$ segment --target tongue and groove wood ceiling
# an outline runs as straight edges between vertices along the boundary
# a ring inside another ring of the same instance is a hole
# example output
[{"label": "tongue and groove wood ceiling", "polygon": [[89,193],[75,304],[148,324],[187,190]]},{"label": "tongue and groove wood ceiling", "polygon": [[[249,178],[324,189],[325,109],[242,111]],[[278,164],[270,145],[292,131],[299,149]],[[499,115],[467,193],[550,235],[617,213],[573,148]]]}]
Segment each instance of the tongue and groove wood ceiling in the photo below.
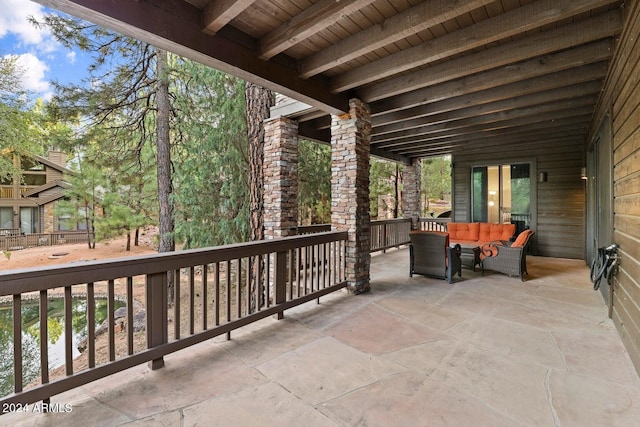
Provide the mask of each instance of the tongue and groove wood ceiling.
[{"label": "tongue and groove wood ceiling", "polygon": [[139,39],[261,85],[307,105],[282,101],[272,112],[299,119],[301,136],[329,142],[330,115],[347,111],[349,98],[358,98],[368,103],[372,112],[372,154],[402,160],[484,149],[488,145],[511,145],[543,140],[584,141],[623,23],[624,1],[603,0],[160,0],[37,0],[38,2]]}]

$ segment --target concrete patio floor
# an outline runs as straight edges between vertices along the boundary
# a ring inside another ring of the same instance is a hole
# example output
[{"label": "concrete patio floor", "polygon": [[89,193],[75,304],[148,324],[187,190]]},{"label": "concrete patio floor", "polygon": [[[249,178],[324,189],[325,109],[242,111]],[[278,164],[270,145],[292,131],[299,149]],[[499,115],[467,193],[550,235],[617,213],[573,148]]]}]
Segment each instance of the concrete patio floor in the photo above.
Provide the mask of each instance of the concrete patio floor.
[{"label": "concrete patio floor", "polygon": [[165,368],[153,372],[143,365],[52,398],[52,403],[69,404],[70,413],[14,413],[0,416],[0,425],[131,426],[298,426],[640,426],[640,382],[599,294],[592,289],[584,261],[533,257],[528,258],[529,279],[525,282],[492,272],[483,276],[466,268],[454,284],[420,276],[408,277],[408,249],[402,249],[372,256],[371,293],[355,296],[342,291],[289,311],[283,320],[268,319],[233,333],[231,341],[217,339],[165,357]]}]

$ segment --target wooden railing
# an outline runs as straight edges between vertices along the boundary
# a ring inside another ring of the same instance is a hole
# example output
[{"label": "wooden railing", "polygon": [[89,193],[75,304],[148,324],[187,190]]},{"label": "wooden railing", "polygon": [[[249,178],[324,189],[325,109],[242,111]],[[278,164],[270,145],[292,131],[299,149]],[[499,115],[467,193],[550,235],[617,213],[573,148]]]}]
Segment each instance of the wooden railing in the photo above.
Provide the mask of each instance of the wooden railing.
[{"label": "wooden railing", "polygon": [[[14,393],[0,399],[0,405],[33,403],[134,366],[151,361],[154,368],[163,366],[163,356],[223,334],[230,336],[231,331],[266,317],[276,315],[281,319],[284,310],[318,298],[346,286],[345,249],[347,232],[330,232],[272,240],[104,261],[95,261],[79,264],[0,272],[0,298],[5,298],[12,304],[13,322],[13,361]],[[62,378],[51,378],[48,362],[48,336],[47,323],[48,301],[54,294],[64,298],[65,371]],[[22,303],[28,297],[37,299],[39,307],[39,354],[40,376],[34,380],[23,377],[25,353],[33,351],[23,348]],[[87,367],[79,371],[74,367],[72,333],[72,297],[86,296],[87,347],[82,355]],[[98,337],[95,325],[97,295],[106,295],[108,319],[106,332]],[[116,323],[114,305],[116,297],[126,301],[126,315]],[[108,352],[101,361],[96,342],[101,337],[105,339]],[[169,305],[171,277],[177,279],[173,290],[174,301]],[[134,307],[143,305],[135,298],[144,295],[144,309],[137,311]],[[142,331],[136,332],[135,321],[142,319]]]},{"label": "wooden railing", "polygon": [[447,232],[447,223],[452,222],[450,218],[420,218],[420,229],[424,231],[440,231]]},{"label": "wooden railing", "polygon": [[383,251],[390,248],[401,246],[410,242],[409,235],[411,228],[411,218],[402,219],[395,219],[371,221],[370,226],[370,234],[371,238],[370,243],[370,252]]},{"label": "wooden railing", "polygon": [[14,197],[14,187],[11,185],[0,185],[0,198],[13,199]]},{"label": "wooden railing", "polygon": [[40,233],[4,235],[0,232],[0,250],[19,250],[39,246],[52,246],[66,244],[87,243],[87,233],[83,232],[63,231],[64,232],[44,233]]},{"label": "wooden railing", "polygon": [[[411,229],[411,219],[402,219],[377,220],[370,223],[370,252],[383,251],[390,248],[397,247],[409,243],[409,233]],[[319,225],[301,226],[297,228],[298,235],[304,235],[331,230],[331,224],[317,224]]]}]

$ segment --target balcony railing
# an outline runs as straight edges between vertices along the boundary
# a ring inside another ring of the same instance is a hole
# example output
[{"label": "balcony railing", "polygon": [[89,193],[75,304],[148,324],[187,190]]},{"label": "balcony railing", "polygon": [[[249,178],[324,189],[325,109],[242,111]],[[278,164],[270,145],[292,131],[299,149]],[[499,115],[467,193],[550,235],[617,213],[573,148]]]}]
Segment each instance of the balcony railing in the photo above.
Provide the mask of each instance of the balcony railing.
[{"label": "balcony railing", "polygon": [[395,219],[371,221],[370,228],[370,252],[382,251],[410,243],[409,235],[411,228],[411,218],[402,219]]},{"label": "balcony railing", "polygon": [[12,185],[0,185],[0,198],[12,199],[14,198],[14,194],[13,187]]},{"label": "balcony railing", "polygon": [[69,231],[50,233],[39,233],[21,234],[19,229],[10,229],[18,231],[17,235],[15,232],[4,234],[0,232],[0,250],[17,250],[40,246],[51,246],[67,244],[87,243],[87,232],[77,232]]},{"label": "balcony railing", "polygon": [[[0,296],[12,305],[13,393],[0,399],[0,405],[33,403],[98,379],[146,362],[152,362],[152,367],[162,367],[163,356],[220,335],[230,336],[231,331],[274,314],[281,318],[284,310],[318,298],[346,286],[345,248],[347,232],[327,232],[281,239],[104,261],[94,261],[81,264],[0,272]],[[48,300],[56,295],[64,299],[64,377],[55,379],[50,375],[48,351]],[[86,298],[86,349],[80,357],[86,362],[86,367],[80,370],[75,368],[73,354],[73,325],[72,300],[78,297]],[[31,342],[38,343],[39,349],[25,348],[26,339],[22,324],[23,304],[28,299],[36,299],[39,316],[37,336]],[[105,338],[107,351],[104,363],[97,349],[96,300],[99,296],[105,297],[107,306],[107,329],[99,338]],[[33,357],[35,352],[40,371],[38,378],[25,378],[25,355]],[[126,301],[126,314],[116,322],[115,299]],[[144,296],[144,309],[136,311],[134,307],[142,305],[133,296]],[[171,288],[172,276],[176,280],[173,289],[173,303],[169,303]],[[136,321],[142,320],[143,327],[136,331]]]},{"label": "balcony railing", "polygon": [[[402,219],[377,220],[370,223],[370,252],[382,251],[409,243],[409,233],[411,230],[411,219]],[[298,235],[304,235],[327,231],[331,231],[331,224],[315,224],[317,225],[301,226],[297,227],[297,231]]]},{"label": "balcony railing", "polygon": [[[14,189],[13,185],[0,185],[0,198],[13,199],[15,196]],[[19,189],[20,194],[23,194],[37,188],[37,186],[27,186],[21,185]]]},{"label": "balcony railing", "polygon": [[420,218],[420,229],[424,231],[438,231],[447,232],[447,223],[452,222],[450,218]]}]

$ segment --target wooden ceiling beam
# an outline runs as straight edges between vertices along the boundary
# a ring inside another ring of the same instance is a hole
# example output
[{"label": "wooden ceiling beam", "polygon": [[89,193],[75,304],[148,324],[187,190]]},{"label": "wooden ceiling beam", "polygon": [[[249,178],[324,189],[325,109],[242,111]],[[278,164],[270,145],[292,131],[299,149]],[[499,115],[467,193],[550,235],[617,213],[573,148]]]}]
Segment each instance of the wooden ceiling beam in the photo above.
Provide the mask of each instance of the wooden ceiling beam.
[{"label": "wooden ceiling beam", "polygon": [[214,34],[254,3],[257,0],[213,0],[205,7],[202,13],[203,19],[203,24],[205,28],[209,33]]},{"label": "wooden ceiling beam", "polygon": [[[574,125],[585,126],[587,119],[589,113],[583,110],[579,112],[563,112],[563,117],[552,117],[548,115],[534,118],[514,120],[497,124],[492,127],[478,127],[474,129],[468,129],[448,134],[418,136],[394,143],[372,144],[378,148],[385,149],[391,151],[400,151],[418,142],[431,142],[474,139],[487,136],[491,136],[520,133],[523,134],[540,131],[542,129],[549,131],[556,126]],[[541,127],[540,123],[546,123]]]},{"label": "wooden ceiling beam", "polygon": [[[378,116],[372,118],[372,140],[377,142],[379,136],[389,133],[424,126],[425,122],[434,123],[462,118],[476,114],[487,114],[512,108],[516,108],[599,92],[607,69],[607,63],[602,61],[597,63],[553,73],[530,79],[440,101]],[[330,116],[324,115],[305,121],[305,126],[319,130],[330,128]]]},{"label": "wooden ceiling beam", "polygon": [[508,145],[510,149],[514,150],[514,146],[521,146],[539,142],[543,140],[547,142],[568,143],[581,143],[584,138],[584,129],[578,130],[566,131],[565,135],[557,134],[534,135],[530,138],[526,139],[519,137],[486,141],[487,140],[475,141],[468,141],[430,146],[426,146],[420,149],[419,155],[412,155],[411,158],[423,158],[441,156],[447,154],[479,152],[485,151],[490,147],[499,147]]},{"label": "wooden ceiling beam", "polygon": [[298,78],[297,67],[291,67],[275,61],[262,61],[257,56],[255,50],[233,40],[217,35],[211,35],[203,31],[201,10],[185,2],[154,2],[146,0],[114,2],[110,0],[36,0],[42,4],[70,14],[182,56],[293,98],[331,114],[342,114],[348,110],[349,94],[332,94],[328,89],[328,80],[319,76],[305,80]]},{"label": "wooden ceiling beam", "polygon": [[[593,0],[541,0],[512,10],[503,14],[479,22],[470,26],[434,39],[420,45],[406,49],[360,67],[353,69],[333,78],[331,86],[333,91],[338,92],[346,90],[382,79],[461,53],[537,28],[569,17],[587,10],[595,4],[600,5],[609,3],[611,1]],[[519,46],[527,47],[527,43],[520,42]],[[585,30],[590,33],[591,28]],[[534,38],[540,36],[533,34]],[[585,31],[582,27],[580,31]]]},{"label": "wooden ceiling beam", "polygon": [[[358,90],[359,96],[366,102],[371,102],[471,75],[571,48],[619,34],[622,28],[622,12],[617,10],[599,16],[532,35],[479,52],[467,55],[408,74],[395,77],[369,85]],[[334,79],[330,86],[335,90]]]},{"label": "wooden ceiling beam", "polygon": [[425,145],[417,149],[416,156],[410,156],[413,157],[432,156],[445,150],[453,153],[458,152],[463,152],[468,153],[474,151],[479,151],[491,147],[497,147],[505,145],[512,147],[515,145],[525,145],[542,141],[575,142],[581,143],[584,138],[585,130],[585,126],[566,126],[562,130],[547,132],[533,132],[526,135],[520,134],[515,134],[498,138],[494,137],[488,138],[484,138]]},{"label": "wooden ceiling beam", "polygon": [[550,105],[558,101],[571,100],[586,96],[600,93],[602,81],[594,81],[585,83],[557,89],[549,90],[532,94],[480,105],[475,105],[465,108],[414,119],[374,128],[372,141],[381,141],[392,138],[402,132],[433,125],[450,123],[452,125],[456,125],[463,119],[478,117],[483,117],[503,112],[518,111],[522,109],[540,105]]},{"label": "wooden ceiling beam", "polygon": [[467,118],[450,122],[433,125],[428,125],[418,128],[381,136],[386,139],[374,140],[370,141],[380,148],[384,148],[389,145],[397,146],[403,143],[409,143],[416,138],[422,138],[429,136],[454,135],[486,130],[491,130],[497,127],[502,128],[520,126],[546,120],[555,117],[561,118],[566,115],[578,115],[591,113],[596,100],[596,96],[586,96],[578,98],[552,103],[533,106],[525,108],[515,109],[487,115]]},{"label": "wooden ceiling beam", "polygon": [[372,118],[372,133],[381,132],[383,127],[402,122],[461,109],[535,94],[546,91],[555,92],[554,90],[587,82],[590,84],[584,90],[599,83],[605,76],[608,68],[607,62],[602,61],[597,63],[574,68],[504,85],[427,104],[376,116]]},{"label": "wooden ceiling beam", "polygon": [[325,0],[320,0],[304,10],[289,21],[262,37],[259,42],[260,48],[260,58],[266,60],[282,52],[307,38],[312,35],[324,29],[342,18],[346,15],[349,15],[373,3],[376,0],[353,0],[347,1]]},{"label": "wooden ceiling beam", "polygon": [[490,3],[495,0],[475,0],[466,2],[446,0],[427,0],[399,14],[393,16],[381,23],[368,28],[336,43],[301,61],[300,70],[300,77],[307,78],[347,62],[390,44],[464,14]]},{"label": "wooden ceiling beam", "polygon": [[496,139],[503,139],[509,137],[525,137],[532,134],[538,134],[542,136],[557,131],[569,131],[582,132],[586,130],[590,116],[588,113],[583,115],[555,120],[547,120],[547,124],[553,122],[553,126],[544,126],[539,123],[532,123],[527,125],[481,131],[462,135],[420,139],[413,142],[413,146],[394,148],[384,148],[385,150],[408,156],[416,151],[414,147],[424,144],[448,143],[481,140],[490,141]]},{"label": "wooden ceiling beam", "polygon": [[605,61],[611,58],[613,51],[613,41],[610,38],[564,51],[527,60],[523,62],[506,66],[468,77],[403,94],[369,104],[372,114],[388,113],[455,97],[537,77],[556,72],[570,69],[590,63]]}]

